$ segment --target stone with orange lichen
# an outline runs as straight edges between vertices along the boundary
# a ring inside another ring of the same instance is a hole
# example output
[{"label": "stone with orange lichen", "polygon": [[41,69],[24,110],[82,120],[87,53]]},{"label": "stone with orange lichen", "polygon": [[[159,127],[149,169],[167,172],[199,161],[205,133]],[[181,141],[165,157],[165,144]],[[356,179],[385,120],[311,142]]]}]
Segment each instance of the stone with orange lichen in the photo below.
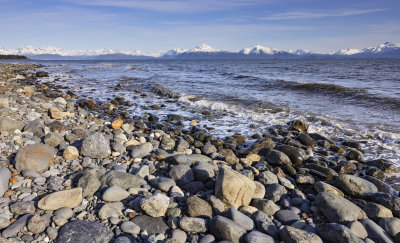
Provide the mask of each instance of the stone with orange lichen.
[{"label": "stone with orange lichen", "polygon": [[120,129],[123,124],[123,120],[119,119],[117,119],[113,121],[111,125],[113,129]]},{"label": "stone with orange lichen", "polygon": [[55,149],[43,144],[36,144],[30,145],[24,147],[19,150],[15,158],[15,167],[19,172],[25,169],[29,169],[33,170],[37,172],[42,172],[48,169],[53,163],[53,159],[56,153]]},{"label": "stone with orange lichen", "polygon": [[8,180],[13,184],[14,184],[19,180],[17,178],[13,177]]}]

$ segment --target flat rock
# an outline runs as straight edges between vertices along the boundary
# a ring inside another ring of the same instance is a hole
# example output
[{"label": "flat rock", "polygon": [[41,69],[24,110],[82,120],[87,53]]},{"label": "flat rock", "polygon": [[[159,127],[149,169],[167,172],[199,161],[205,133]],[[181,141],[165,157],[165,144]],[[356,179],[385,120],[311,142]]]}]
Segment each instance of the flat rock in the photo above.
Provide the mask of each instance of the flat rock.
[{"label": "flat rock", "polygon": [[56,210],[63,207],[75,208],[76,207],[81,203],[83,199],[82,196],[82,188],[78,187],[73,189],[56,192],[53,193],[46,196],[39,201],[38,206],[40,209],[45,210]]},{"label": "flat rock", "polygon": [[15,168],[19,171],[26,170],[24,169],[29,169],[33,170],[37,172],[42,172],[48,169],[53,163],[53,159],[56,153],[55,149],[48,146],[49,145],[37,144],[29,145],[21,148],[17,153],[15,159]]},{"label": "flat rock", "polygon": [[16,236],[26,225],[31,217],[34,216],[31,214],[25,214],[19,218],[12,224],[10,226],[3,230],[2,235],[4,238],[8,238]]},{"label": "flat rock", "polygon": [[15,120],[10,118],[5,117],[1,117],[3,118],[0,118],[0,131],[13,131],[18,130],[22,131],[25,125],[23,122]]},{"label": "flat rock", "polygon": [[109,228],[102,224],[88,221],[84,220],[80,221],[81,220],[74,220],[76,221],[71,221],[66,224],[59,229],[58,237],[55,242],[58,243],[84,242],[103,243],[108,243],[114,235]]},{"label": "flat rock", "polygon": [[226,217],[232,220],[244,228],[245,230],[250,231],[254,229],[255,225],[253,220],[249,217],[237,210],[233,208],[229,208],[227,212]]},{"label": "flat rock", "polygon": [[16,202],[10,205],[10,211],[14,214],[20,215],[29,214],[34,214],[36,209],[35,204],[33,201],[22,201],[20,202]]},{"label": "flat rock", "polygon": [[160,193],[147,197],[143,198],[141,202],[141,209],[149,215],[153,217],[159,217],[164,216],[168,208],[170,198]]},{"label": "flat rock", "polygon": [[100,188],[101,184],[101,183],[98,178],[95,170],[85,170],[83,175],[78,181],[78,187],[81,187],[82,189],[82,196],[85,197],[89,196],[93,196],[96,191]]},{"label": "flat rock", "polygon": [[321,243],[323,242],[319,236],[313,233],[312,233],[299,229],[289,226],[284,226],[279,232],[281,239],[287,243]]},{"label": "flat rock", "polygon": [[230,207],[237,208],[241,206],[247,206],[250,202],[254,193],[256,187],[254,183],[249,179],[245,176],[229,168],[224,166],[225,167],[220,167],[216,181],[215,186],[215,196],[219,198]]},{"label": "flat rock", "polygon": [[107,202],[113,202],[120,201],[127,198],[130,194],[130,193],[123,189],[117,186],[111,186],[103,192],[102,197],[103,200]]},{"label": "flat rock", "polygon": [[103,205],[99,212],[99,217],[102,219],[107,219],[111,217],[115,217],[117,218],[123,215],[122,211],[124,208],[124,206],[122,202],[114,202],[110,203],[106,203],[105,205]]},{"label": "flat rock", "polygon": [[300,218],[298,214],[291,210],[280,210],[276,212],[275,216],[278,221],[285,225],[290,225],[299,220],[300,220]]},{"label": "flat rock", "polygon": [[221,216],[217,216],[211,219],[209,226],[209,231],[214,235],[216,239],[230,241],[234,243],[238,243],[243,241],[246,233],[246,230],[238,224],[231,220],[227,218]]},{"label": "flat rock", "polygon": [[378,192],[378,190],[374,184],[366,180],[356,176],[346,174],[342,174],[337,177],[335,182],[338,186],[351,195],[361,197],[368,193],[374,193]]},{"label": "flat rock", "polygon": [[85,138],[82,143],[81,152],[82,155],[85,156],[92,158],[106,158],[111,155],[111,150],[110,146],[108,142],[101,133],[95,133]]},{"label": "flat rock", "polygon": [[190,158],[192,157],[195,159],[199,157],[200,158],[204,158],[199,160],[205,160],[204,157],[208,159],[205,162],[211,161],[211,158],[208,157],[203,155],[191,155],[191,157],[190,156],[182,154],[177,154],[179,155],[175,155],[167,157],[166,160],[169,164],[170,163],[174,165],[183,164],[192,164],[192,159]]},{"label": "flat rock", "polygon": [[151,217],[147,215],[140,215],[135,217],[132,221],[134,223],[140,227],[143,230],[147,231],[149,235],[153,235],[158,234],[165,233],[169,228],[165,222],[163,221],[162,217]]},{"label": "flat rock", "polygon": [[207,222],[206,220],[202,218],[190,217],[182,217],[179,222],[179,224],[180,228],[186,232],[191,233],[203,233],[207,232]]},{"label": "flat rock", "polygon": [[318,234],[321,238],[327,242],[340,242],[359,243],[363,243],[364,241],[357,237],[357,235],[353,233],[350,229],[343,225],[334,223],[326,223],[322,224],[317,224],[316,227]]},{"label": "flat rock", "polygon": [[165,177],[159,177],[151,181],[151,185],[156,188],[161,190],[165,192],[167,192],[172,188],[170,187],[176,186],[176,182],[173,179]]},{"label": "flat rock", "polygon": [[319,193],[315,201],[318,208],[324,215],[328,220],[329,222],[338,223],[344,223],[344,222],[367,218],[366,213],[360,208],[350,201],[342,197],[335,194],[327,193],[323,192]]},{"label": "flat rock", "polygon": [[114,186],[118,186],[123,189],[134,188],[141,187],[139,186],[143,185],[147,184],[147,182],[141,178],[139,176],[123,172],[117,171],[110,171],[100,177],[100,180],[103,185]]},{"label": "flat rock", "polygon": [[4,167],[1,167],[0,170],[0,196],[1,198],[8,189],[9,187],[9,180],[11,177],[11,173],[9,169]]}]

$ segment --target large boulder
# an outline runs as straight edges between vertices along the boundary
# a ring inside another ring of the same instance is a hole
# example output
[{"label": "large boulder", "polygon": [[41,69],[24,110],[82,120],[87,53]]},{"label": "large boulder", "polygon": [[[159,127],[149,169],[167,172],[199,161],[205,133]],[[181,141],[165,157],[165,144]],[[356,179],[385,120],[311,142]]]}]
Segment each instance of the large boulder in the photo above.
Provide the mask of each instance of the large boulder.
[{"label": "large boulder", "polygon": [[81,242],[106,243],[110,241],[113,236],[113,234],[109,228],[104,225],[99,223],[82,220],[74,220],[76,221],[71,221],[67,223],[59,229],[58,236],[55,242],[58,243]]},{"label": "large boulder", "polygon": [[111,153],[111,149],[109,144],[102,134],[98,133],[94,133],[83,140],[82,146],[81,149],[81,155],[93,158],[107,158]]},{"label": "large boulder", "polygon": [[215,196],[222,200],[227,205],[236,209],[241,206],[248,206],[251,200],[254,193],[256,187],[253,181],[241,174],[225,166],[220,167],[217,177],[215,185]]},{"label": "large boulder", "polygon": [[355,196],[361,197],[368,193],[374,193],[378,192],[378,190],[376,186],[372,183],[366,180],[359,177],[347,174],[340,174],[336,179],[336,184],[350,195]]},{"label": "large boulder", "polygon": [[33,145],[29,145],[22,148],[18,151],[15,160],[15,168],[19,171],[26,170],[24,169],[29,169],[33,170],[37,172],[42,172],[48,169],[53,163],[53,159],[56,153],[55,149],[43,144],[35,144]]},{"label": "large boulder", "polygon": [[329,222],[336,223],[344,223],[344,222],[367,218],[366,213],[360,208],[356,205],[350,201],[338,195],[324,192],[319,193],[315,201],[318,208],[328,220]]}]

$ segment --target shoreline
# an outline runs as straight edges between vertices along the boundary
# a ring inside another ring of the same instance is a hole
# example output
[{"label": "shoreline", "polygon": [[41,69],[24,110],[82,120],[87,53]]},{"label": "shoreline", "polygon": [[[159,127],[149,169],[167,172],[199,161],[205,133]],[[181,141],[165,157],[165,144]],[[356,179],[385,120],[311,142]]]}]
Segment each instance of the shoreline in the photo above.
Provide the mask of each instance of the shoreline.
[{"label": "shoreline", "polygon": [[[389,225],[400,225],[400,201],[397,190],[382,181],[388,172],[399,172],[397,167],[383,160],[364,161],[358,141],[332,141],[318,134],[307,134],[308,125],[298,120],[287,126],[277,126],[268,134],[254,137],[257,141],[253,144],[246,143],[247,137],[239,135],[217,140],[210,133],[194,124],[188,130],[182,127],[182,117],[170,116],[166,122],[154,116],[132,118],[117,107],[129,106],[124,99],[100,106],[96,101],[82,98],[75,103],[70,100],[76,98],[73,91],[63,93],[51,83],[39,84],[34,78],[47,73],[23,73],[20,69],[31,69],[38,66],[0,65],[0,69],[8,69],[1,91],[1,151],[7,154],[1,158],[0,206],[0,231],[3,238],[21,240],[25,239],[65,242],[69,236],[74,240],[89,240],[77,230],[86,228],[107,242],[112,239],[117,242],[150,241],[184,242],[183,238],[193,241],[210,242],[206,239],[228,240],[234,242],[272,242],[276,240],[294,241],[300,237],[317,242],[328,241],[332,238],[370,239],[374,241],[400,239],[399,231],[391,232]],[[9,81],[19,72],[21,80]],[[40,146],[23,153],[35,143]],[[106,114],[114,119],[102,119]],[[38,154],[35,160],[31,154]]]}]

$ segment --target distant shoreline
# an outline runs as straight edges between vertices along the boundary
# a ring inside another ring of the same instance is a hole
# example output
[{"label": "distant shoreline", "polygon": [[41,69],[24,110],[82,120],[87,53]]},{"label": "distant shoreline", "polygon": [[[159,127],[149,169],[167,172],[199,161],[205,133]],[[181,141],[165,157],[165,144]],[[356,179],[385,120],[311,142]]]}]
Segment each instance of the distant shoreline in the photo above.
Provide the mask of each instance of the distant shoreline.
[{"label": "distant shoreline", "polygon": [[0,60],[14,60],[16,59],[21,60],[25,60],[29,59],[25,56],[17,55],[0,55]]}]

